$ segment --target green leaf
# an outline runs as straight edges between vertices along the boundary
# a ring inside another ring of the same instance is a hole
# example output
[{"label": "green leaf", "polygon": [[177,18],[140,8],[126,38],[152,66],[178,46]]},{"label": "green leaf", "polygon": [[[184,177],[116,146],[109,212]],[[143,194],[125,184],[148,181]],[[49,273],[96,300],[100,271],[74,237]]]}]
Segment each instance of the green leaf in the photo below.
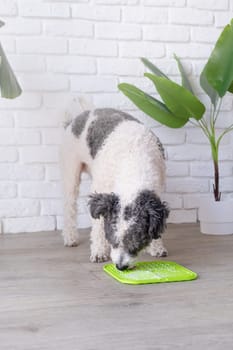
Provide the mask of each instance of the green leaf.
[{"label": "green leaf", "polygon": [[219,96],[223,97],[230,87],[231,89],[233,78],[233,18],[230,23],[225,27],[216,43],[216,44],[205,67],[204,66],[203,74],[211,87],[218,92]]},{"label": "green leaf", "polygon": [[228,90],[229,92],[233,93],[233,80]]},{"label": "green leaf", "polygon": [[7,98],[14,98],[20,95],[22,91],[20,86],[14,74],[6,57],[2,47],[0,43],[0,55],[1,59],[0,70],[0,82],[1,96]]},{"label": "green leaf", "polygon": [[169,127],[173,128],[177,128],[181,127],[187,123],[188,119],[180,116],[176,116],[161,102],[134,86],[130,84],[123,83],[118,85],[119,89],[140,109],[145,113],[160,123]]},{"label": "green leaf", "polygon": [[143,57],[142,56],[141,60],[148,69],[153,73],[158,76],[159,76],[169,79],[162,71],[147,59]]},{"label": "green leaf", "polygon": [[181,74],[182,82],[182,86],[188,90],[193,94],[194,94],[193,90],[187,75],[180,60],[176,54],[174,54],[174,57],[177,62],[179,70]]},{"label": "green leaf", "polygon": [[162,77],[158,77],[149,73],[145,73],[145,76],[152,80],[155,85],[157,90],[164,102],[167,107],[175,116],[183,118],[194,118],[197,120],[201,119],[205,111],[205,106],[201,103],[199,99],[193,95],[190,91],[170,80],[168,80]]},{"label": "green leaf", "polygon": [[211,101],[215,108],[216,108],[217,102],[219,98],[217,91],[212,88],[210,84],[209,84],[207,80],[206,75],[205,69],[204,69],[201,74],[200,77],[200,84],[202,88],[207,94],[210,98]]}]

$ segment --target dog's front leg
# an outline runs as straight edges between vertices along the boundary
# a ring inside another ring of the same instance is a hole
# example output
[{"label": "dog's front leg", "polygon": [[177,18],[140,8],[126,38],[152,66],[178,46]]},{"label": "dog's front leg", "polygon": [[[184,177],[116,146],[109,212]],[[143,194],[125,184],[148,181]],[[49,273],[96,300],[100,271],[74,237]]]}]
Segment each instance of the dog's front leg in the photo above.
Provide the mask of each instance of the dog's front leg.
[{"label": "dog's front leg", "polygon": [[103,262],[109,260],[110,254],[110,246],[105,237],[104,228],[104,223],[102,218],[98,219],[93,220],[92,224],[91,237],[91,252],[90,261],[93,262]]},{"label": "dog's front leg", "polygon": [[147,247],[146,252],[155,257],[166,257],[168,254],[168,252],[163,243],[162,238],[157,238],[159,239],[153,239],[150,245]]}]

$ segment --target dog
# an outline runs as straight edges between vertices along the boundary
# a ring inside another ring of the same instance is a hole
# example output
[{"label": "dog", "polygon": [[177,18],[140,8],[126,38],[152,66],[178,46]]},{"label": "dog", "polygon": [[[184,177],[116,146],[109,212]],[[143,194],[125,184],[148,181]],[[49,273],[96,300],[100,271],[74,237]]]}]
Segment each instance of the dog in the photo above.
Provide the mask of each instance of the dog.
[{"label": "dog", "polygon": [[91,242],[91,262],[104,262],[111,258],[117,269],[122,270],[133,267],[139,253],[144,250],[156,257],[167,256],[167,251],[163,244],[161,236],[166,227],[166,220],[170,211],[166,202],[161,201],[160,197],[165,177],[165,163],[163,146],[157,137],[139,121],[131,115],[112,108],[102,108],[85,110],[83,107],[81,112],[76,116],[72,115],[64,126],[64,135],[61,147],[61,164],[64,198],[64,221],[63,236],[65,246],[78,246],[78,234],[76,226],[77,208],[76,204],[81,172],[86,172],[90,174],[92,179],[91,192],[88,202],[92,219]]}]

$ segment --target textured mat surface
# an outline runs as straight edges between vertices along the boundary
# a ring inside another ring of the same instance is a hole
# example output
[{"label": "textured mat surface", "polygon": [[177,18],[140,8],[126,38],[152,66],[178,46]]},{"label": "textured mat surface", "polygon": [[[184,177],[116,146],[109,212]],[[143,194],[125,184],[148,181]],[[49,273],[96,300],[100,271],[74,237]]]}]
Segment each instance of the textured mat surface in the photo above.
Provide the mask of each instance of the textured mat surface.
[{"label": "textured mat surface", "polygon": [[151,262],[138,262],[133,269],[121,271],[116,268],[114,264],[107,264],[103,267],[104,271],[115,279],[122,283],[131,284],[147,284],[167,282],[173,282],[186,281],[193,280],[197,278],[197,274],[183,266],[178,264],[174,262],[166,261],[153,261]]}]

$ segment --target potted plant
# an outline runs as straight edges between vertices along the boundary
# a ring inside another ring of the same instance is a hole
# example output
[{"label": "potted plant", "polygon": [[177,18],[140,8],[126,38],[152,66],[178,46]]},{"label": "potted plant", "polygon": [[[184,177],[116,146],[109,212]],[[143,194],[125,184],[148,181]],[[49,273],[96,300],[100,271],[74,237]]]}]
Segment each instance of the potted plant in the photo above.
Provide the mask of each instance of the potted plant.
[{"label": "potted plant", "polygon": [[[15,98],[20,95],[22,91],[20,86],[13,72],[7,59],[1,44],[0,45],[0,84],[1,96],[5,98]],[[4,26],[4,22],[0,21],[0,27]]]},{"label": "potted plant", "polygon": [[223,137],[233,129],[233,123],[223,130],[220,135],[217,135],[216,124],[218,118],[220,114],[222,99],[228,92],[233,94],[233,19],[223,30],[215,45],[215,46],[200,76],[200,84],[205,93],[210,97],[210,107],[207,113],[205,105],[195,95],[183,66],[178,57],[174,55],[178,65],[182,80],[182,86],[174,82],[146,58],[142,58],[142,61],[145,65],[152,73],[143,74],[153,82],[163,102],[146,93],[134,86],[126,83],[119,84],[119,88],[138,108],[151,117],[162,124],[172,128],[179,128],[184,126],[188,121],[201,129],[208,140],[210,144],[214,170],[213,197],[202,201],[199,210],[199,217],[201,224],[201,230],[203,233],[216,234],[229,234],[233,233],[233,201],[222,201],[219,185],[219,147]]}]

